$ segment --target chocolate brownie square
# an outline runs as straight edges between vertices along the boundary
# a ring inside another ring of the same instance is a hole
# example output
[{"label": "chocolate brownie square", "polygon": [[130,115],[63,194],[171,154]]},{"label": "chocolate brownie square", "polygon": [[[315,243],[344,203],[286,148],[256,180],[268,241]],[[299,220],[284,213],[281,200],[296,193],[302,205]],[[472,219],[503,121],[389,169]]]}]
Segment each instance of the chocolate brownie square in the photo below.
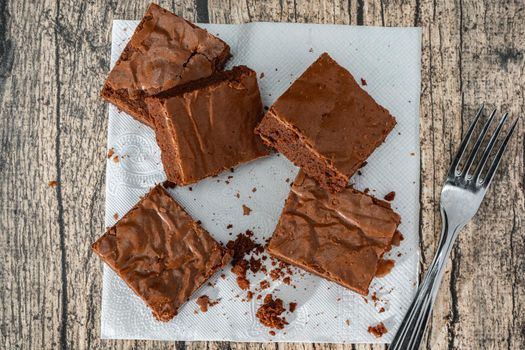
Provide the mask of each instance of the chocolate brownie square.
[{"label": "chocolate brownie square", "polygon": [[330,57],[327,53],[323,53],[289,88],[271,107],[256,130],[266,144],[277,149],[327,189],[334,192],[343,190],[351,177],[369,156],[383,141],[396,124],[395,120],[386,109],[381,106],[365,91],[361,88],[350,73]]},{"label": "chocolate brownie square", "polygon": [[255,71],[243,66],[238,66],[229,71],[219,72],[199,86],[194,86],[186,92],[179,88],[175,96],[161,94],[157,97],[147,99],[151,114],[154,118],[156,138],[161,151],[161,157],[168,180],[179,185],[187,185],[245,162],[267,155],[268,151],[259,137],[254,134],[254,129],[264,114]]},{"label": "chocolate brownie square", "polygon": [[199,287],[220,268],[230,262],[231,254],[216,241],[178,205],[162,186],[157,185],[144,197],[131,210],[92,245],[93,251],[101,257],[151,309],[158,320],[168,321],[176,315],[178,310]]},{"label": "chocolate brownie square", "polygon": [[313,179],[301,171],[295,180],[276,228],[269,243],[268,250],[270,254],[284,261],[304,269],[367,296],[370,283],[380,268],[383,254],[391,248],[400,220],[400,216],[391,209],[390,204],[349,187],[338,193],[332,193],[319,187]]},{"label": "chocolate brownie square", "polygon": [[218,70],[222,70],[230,55],[230,48],[225,42],[210,34],[205,30],[162,8],[155,4],[151,4],[126,47],[107,78],[101,92],[101,96],[138,120],[152,127],[153,123],[144,100],[145,96],[151,96],[210,76]]}]

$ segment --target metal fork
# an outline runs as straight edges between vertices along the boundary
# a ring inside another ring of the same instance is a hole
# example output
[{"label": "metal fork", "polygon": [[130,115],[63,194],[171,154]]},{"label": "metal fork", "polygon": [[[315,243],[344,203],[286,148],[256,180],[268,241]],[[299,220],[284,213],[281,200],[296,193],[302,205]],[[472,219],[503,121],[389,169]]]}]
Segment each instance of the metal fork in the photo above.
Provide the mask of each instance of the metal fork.
[{"label": "metal fork", "polygon": [[417,291],[416,295],[388,350],[405,350],[418,349],[422,340],[442,278],[447,260],[459,231],[470,221],[477,211],[484,197],[497,169],[509,141],[515,129],[518,118],[511,125],[483,179],[481,175],[497,140],[498,136],[508,117],[508,112],[503,115],[483,152],[478,164],[473,166],[483,140],[496,113],[495,109],[486,122],[463,166],[459,170],[459,165],[470,141],[474,130],[483,111],[482,105],[461,143],[458,151],[449,169],[441,194],[441,201],[440,205],[442,220],[442,232],[436,254],[429,269]]}]

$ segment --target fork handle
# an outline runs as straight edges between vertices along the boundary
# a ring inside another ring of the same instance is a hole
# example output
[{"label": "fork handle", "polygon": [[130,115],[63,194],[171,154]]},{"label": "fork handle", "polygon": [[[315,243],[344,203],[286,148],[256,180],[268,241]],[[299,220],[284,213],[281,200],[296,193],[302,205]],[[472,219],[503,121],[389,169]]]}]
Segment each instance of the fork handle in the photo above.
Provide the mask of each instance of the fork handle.
[{"label": "fork handle", "polygon": [[441,282],[447,261],[455,240],[460,229],[460,225],[450,227],[447,213],[441,207],[441,212],[443,225],[441,238],[439,242],[437,251],[432,263],[416,293],[415,297],[410,306],[392,342],[388,348],[390,350],[418,350],[430,317],[434,301],[437,295]]}]

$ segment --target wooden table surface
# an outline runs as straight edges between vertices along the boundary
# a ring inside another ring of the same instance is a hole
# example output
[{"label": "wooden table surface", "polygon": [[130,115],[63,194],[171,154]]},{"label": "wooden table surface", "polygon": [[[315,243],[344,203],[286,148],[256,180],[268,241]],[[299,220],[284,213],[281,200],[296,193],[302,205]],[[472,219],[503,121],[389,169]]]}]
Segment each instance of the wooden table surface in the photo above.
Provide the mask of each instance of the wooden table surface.
[{"label": "wooden table surface", "polygon": [[[99,336],[102,271],[100,260],[90,252],[89,246],[104,230],[104,195],[107,121],[107,104],[99,98],[99,90],[109,68],[110,36],[112,19],[140,19],[147,6],[147,0],[131,1],[0,0],[0,285],[0,347],[7,349],[166,349],[170,348],[271,349],[384,349],[385,346],[300,344],[179,343],[136,341],[102,341]],[[522,117],[497,177],[476,218],[462,232],[454,249],[435,308],[429,333],[425,343],[425,349],[525,349],[524,125],[525,113],[525,1],[467,0],[349,0],[187,1],[159,1],[162,5],[192,21],[224,23],[238,23],[252,21],[276,21],[422,27],[421,148],[421,267],[425,269],[432,257],[441,226],[438,208],[441,183],[451,157],[476,109],[483,102]],[[47,186],[50,180],[58,181],[57,188]]]}]

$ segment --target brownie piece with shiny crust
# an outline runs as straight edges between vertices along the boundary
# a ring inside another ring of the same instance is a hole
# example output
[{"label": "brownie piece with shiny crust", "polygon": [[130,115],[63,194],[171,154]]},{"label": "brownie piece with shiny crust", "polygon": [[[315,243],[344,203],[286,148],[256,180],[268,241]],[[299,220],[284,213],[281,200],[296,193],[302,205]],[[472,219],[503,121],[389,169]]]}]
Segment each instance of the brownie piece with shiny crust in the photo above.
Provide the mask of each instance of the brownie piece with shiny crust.
[{"label": "brownie piece with shiny crust", "polygon": [[264,113],[255,72],[245,66],[238,66],[229,71],[219,72],[201,84],[195,84],[185,92],[182,86],[174,97],[163,93],[156,97],[148,98],[147,102],[155,122],[155,133],[161,153],[161,157],[168,180],[179,185],[187,185],[216,174],[242,163],[267,155],[268,151],[259,137],[254,134],[254,129],[261,119]]},{"label": "brownie piece with shiny crust", "polygon": [[312,177],[316,179],[323,188],[335,192],[343,190],[351,177],[369,156],[383,141],[396,124],[395,120],[386,109],[379,105],[366,91],[362,89],[349,72],[335,61],[325,52],[307,69],[271,107],[256,130],[266,144],[277,149]]},{"label": "brownie piece with shiny crust", "polygon": [[225,63],[230,56],[230,48],[225,42],[178,16],[162,8],[155,4],[151,4],[126,47],[107,78],[101,92],[101,96],[138,120],[152,127],[153,123],[143,98],[201,79],[207,78],[217,71],[223,69]]},{"label": "brownie piece with shiny crust", "polygon": [[301,171],[294,182],[278,223],[269,243],[268,250],[270,254],[284,261],[304,269],[367,296],[370,282],[376,275],[381,264],[383,254],[391,248],[400,220],[400,216],[391,209],[390,204],[349,187],[338,193],[332,193],[318,186],[316,181]]},{"label": "brownie piece with shiny crust", "polygon": [[135,293],[144,300],[158,320],[168,321],[176,315],[180,306],[186,302],[193,292],[199,288],[215,272],[231,260],[231,252],[225,249],[216,241],[175,202],[162,186],[157,185],[145,196],[120,220],[92,245],[93,251],[119,275]]}]

